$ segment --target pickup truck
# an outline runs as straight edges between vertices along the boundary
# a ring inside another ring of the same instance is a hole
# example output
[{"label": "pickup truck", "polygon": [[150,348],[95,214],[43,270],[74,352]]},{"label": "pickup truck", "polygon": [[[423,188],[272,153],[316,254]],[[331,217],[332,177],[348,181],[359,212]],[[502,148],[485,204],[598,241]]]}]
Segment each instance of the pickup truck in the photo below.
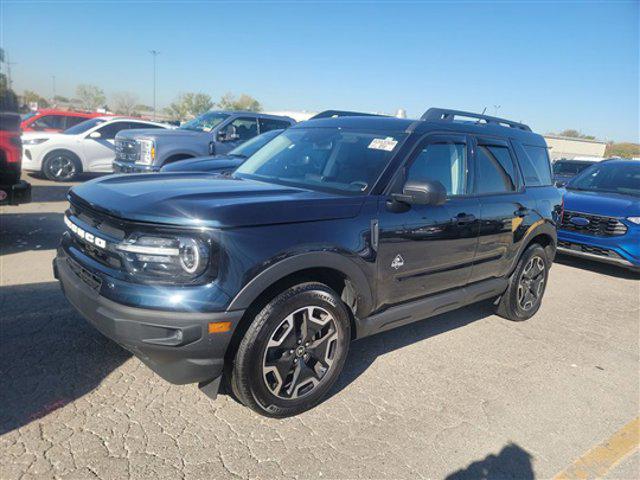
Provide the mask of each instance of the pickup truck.
[{"label": "pickup truck", "polygon": [[210,111],[174,129],[165,131],[153,130],[132,130],[120,132],[116,137],[116,156],[112,169],[117,173],[140,173],[157,172],[165,165],[188,158],[224,154],[257,135],[271,130],[287,128],[297,122],[288,117],[241,111]]}]

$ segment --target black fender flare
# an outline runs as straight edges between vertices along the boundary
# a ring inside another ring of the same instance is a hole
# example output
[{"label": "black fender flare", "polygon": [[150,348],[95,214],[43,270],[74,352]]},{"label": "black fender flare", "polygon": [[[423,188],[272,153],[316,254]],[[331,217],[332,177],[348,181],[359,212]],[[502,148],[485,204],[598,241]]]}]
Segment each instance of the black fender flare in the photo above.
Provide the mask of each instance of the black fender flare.
[{"label": "black fender flare", "polygon": [[333,252],[323,251],[321,252],[307,252],[288,257],[270,266],[258,274],[235,295],[228,307],[229,311],[246,309],[270,286],[282,279],[294,273],[313,268],[327,268],[335,270],[342,274],[353,286],[357,299],[357,310],[358,316],[365,316],[371,311],[373,304],[373,298],[370,285],[362,269],[352,260],[344,255]]},{"label": "black fender flare", "polygon": [[551,259],[552,261],[557,247],[557,229],[555,225],[547,220],[541,219],[530,227],[522,241],[521,246],[510,269],[509,274],[516,268],[517,263],[524,252],[534,238],[540,235],[547,235],[551,240],[551,245],[553,255]]}]

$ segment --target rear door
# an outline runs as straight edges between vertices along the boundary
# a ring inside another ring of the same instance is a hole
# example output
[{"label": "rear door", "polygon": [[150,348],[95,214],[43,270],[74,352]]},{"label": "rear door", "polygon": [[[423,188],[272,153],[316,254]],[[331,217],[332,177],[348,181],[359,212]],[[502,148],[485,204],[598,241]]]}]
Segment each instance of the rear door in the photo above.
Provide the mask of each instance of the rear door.
[{"label": "rear door", "polygon": [[442,291],[464,286],[469,280],[476,249],[480,212],[479,201],[468,193],[473,185],[470,167],[470,144],[468,136],[434,134],[424,138],[410,156],[406,166],[401,169],[402,178],[394,181],[394,190],[401,189],[406,180],[439,180],[447,189],[447,201],[443,206],[412,205],[400,210],[391,208],[388,200],[380,205],[378,253],[378,289],[379,306],[393,305]]},{"label": "rear door", "polygon": [[478,196],[480,203],[481,218],[477,251],[470,282],[474,282],[507,274],[517,254],[520,242],[525,235],[536,214],[535,199],[526,194],[520,172],[515,161],[515,156],[510,144],[506,139],[481,136],[473,136],[473,154],[475,176],[473,191]]}]

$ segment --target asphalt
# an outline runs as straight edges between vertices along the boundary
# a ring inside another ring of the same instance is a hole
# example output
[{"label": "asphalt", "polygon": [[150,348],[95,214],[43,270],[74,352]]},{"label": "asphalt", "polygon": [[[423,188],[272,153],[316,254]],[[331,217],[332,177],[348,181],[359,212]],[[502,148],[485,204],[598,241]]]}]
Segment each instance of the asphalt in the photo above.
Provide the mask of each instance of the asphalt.
[{"label": "asphalt", "polygon": [[[2,479],[58,478],[141,479],[210,478],[315,478],[446,479],[507,478],[522,479],[551,478],[637,417],[640,409],[639,357],[640,329],[640,280],[622,269],[562,257],[553,267],[542,309],[532,320],[515,324],[493,315],[489,304],[480,304],[353,343],[346,368],[337,386],[320,406],[297,417],[281,420],[265,419],[223,395],[213,402],[192,386],[173,386],[160,379],[136,359],[89,326],[67,303],[51,273],[51,262],[63,224],[66,186],[28,177],[34,186],[32,204],[1,208],[0,221],[0,475]],[[640,457],[637,452],[620,460],[604,477],[640,478]]]}]

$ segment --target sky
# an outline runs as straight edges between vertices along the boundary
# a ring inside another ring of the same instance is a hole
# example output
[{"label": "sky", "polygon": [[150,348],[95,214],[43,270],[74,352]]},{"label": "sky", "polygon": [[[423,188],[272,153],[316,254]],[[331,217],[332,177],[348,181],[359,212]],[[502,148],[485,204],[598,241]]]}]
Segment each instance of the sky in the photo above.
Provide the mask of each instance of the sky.
[{"label": "sky", "polygon": [[28,1],[0,0],[0,43],[11,60],[13,87],[20,93],[27,88],[51,98],[55,74],[56,94],[71,97],[79,83],[101,86],[108,97],[122,91],[135,93],[143,104],[152,105],[153,74],[151,48],[162,52],[157,56],[158,106],[166,106],[182,92],[205,92],[215,100],[227,92],[251,94],[261,102],[265,110],[302,110],[344,109],[392,113],[404,107],[409,117],[419,117],[428,107],[443,107],[494,114],[527,123],[539,133],[576,129],[604,140],[639,141],[639,47],[640,1],[481,2],[465,1],[230,1]]}]

